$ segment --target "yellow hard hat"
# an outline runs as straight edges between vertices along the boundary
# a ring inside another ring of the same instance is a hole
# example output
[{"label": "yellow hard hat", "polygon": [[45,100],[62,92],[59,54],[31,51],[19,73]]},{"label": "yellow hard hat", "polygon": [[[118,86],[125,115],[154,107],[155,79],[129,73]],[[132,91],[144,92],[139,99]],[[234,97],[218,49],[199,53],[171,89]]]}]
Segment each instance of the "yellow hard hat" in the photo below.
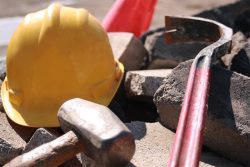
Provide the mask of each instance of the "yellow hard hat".
[{"label": "yellow hard hat", "polygon": [[92,101],[104,105],[108,105],[112,99],[120,84],[124,72],[123,65],[114,59],[107,35],[98,20],[90,14],[84,9],[79,9],[64,7],[57,3],[50,5],[47,9],[34,13],[28,14],[20,24],[14,34],[8,47],[7,56],[7,76],[2,85],[1,93],[4,107],[6,112],[10,119],[19,124],[34,127],[54,127],[59,126],[57,115],[58,110],[62,103],[69,99],[77,97]]}]

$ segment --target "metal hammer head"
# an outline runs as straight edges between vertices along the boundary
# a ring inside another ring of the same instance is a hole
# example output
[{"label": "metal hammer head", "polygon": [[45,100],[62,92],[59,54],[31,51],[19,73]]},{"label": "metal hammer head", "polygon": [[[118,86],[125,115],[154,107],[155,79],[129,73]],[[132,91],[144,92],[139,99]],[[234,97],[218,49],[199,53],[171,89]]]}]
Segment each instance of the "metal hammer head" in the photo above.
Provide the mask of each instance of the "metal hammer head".
[{"label": "metal hammer head", "polygon": [[81,141],[83,142],[85,149],[84,153],[91,158],[94,159],[96,164],[100,166],[107,167],[113,167],[124,166],[129,162],[133,155],[135,151],[135,144],[133,136],[126,126],[121,122],[117,116],[110,111],[107,107],[88,101],[76,98],[68,101],[63,104],[59,110],[58,114],[58,118],[62,129],[66,132],[71,130],[74,131]]}]

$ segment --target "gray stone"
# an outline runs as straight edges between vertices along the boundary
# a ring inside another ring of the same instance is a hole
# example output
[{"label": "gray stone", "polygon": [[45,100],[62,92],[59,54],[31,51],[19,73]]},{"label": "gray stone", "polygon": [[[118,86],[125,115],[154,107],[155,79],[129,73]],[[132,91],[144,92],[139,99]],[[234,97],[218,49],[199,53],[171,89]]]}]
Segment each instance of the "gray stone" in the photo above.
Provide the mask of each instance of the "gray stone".
[{"label": "gray stone", "polygon": [[1,111],[0,112],[0,166],[4,164],[13,158],[19,155],[22,151],[22,150],[26,143],[17,133],[12,127],[9,123],[5,113]]},{"label": "gray stone", "polygon": [[0,76],[0,80],[4,80],[3,79],[1,76],[3,75],[4,72],[5,74],[6,68],[6,54],[7,46],[0,46]]},{"label": "gray stone", "polygon": [[51,130],[42,128],[38,128],[40,129],[37,129],[33,135],[30,140],[27,144],[23,150],[23,154],[24,153],[28,152],[41,145],[49,142],[55,139],[59,136],[60,136],[59,132],[55,132],[57,131],[52,129]]},{"label": "gray stone", "polygon": [[[212,67],[212,74],[208,106],[208,116],[206,120],[205,137],[205,145],[209,147],[212,150],[226,157],[250,166],[250,91],[249,89],[250,85],[250,78],[222,68],[216,67]],[[156,92],[154,99],[156,105],[160,116],[160,120],[162,124],[172,129],[176,129],[178,119],[183,99],[189,71],[192,61],[188,61],[183,63],[182,63],[172,71],[172,74],[167,77],[163,82],[164,82]]]},{"label": "gray stone", "polygon": [[126,73],[125,84],[125,88],[126,92],[129,97],[135,98],[143,100],[143,99],[150,100],[152,101],[153,97],[154,94],[161,84],[164,78],[170,74],[172,70],[171,69],[167,69],[163,70],[164,69],[160,70],[146,70],[134,71],[130,71]]},{"label": "gray stone", "polygon": [[230,53],[223,56],[222,59],[224,63],[225,66],[230,67],[232,63],[232,61],[235,56],[236,55],[244,48],[247,43],[247,39],[243,33],[242,32],[238,32],[234,34],[232,38],[232,46],[231,51]]},{"label": "gray stone", "polygon": [[159,31],[157,31],[147,36],[144,45],[147,50],[148,50],[150,57],[150,62],[147,68],[149,69],[172,68],[176,67],[179,63],[193,58],[198,54],[201,49],[208,45],[207,43],[203,42],[188,42],[184,43],[166,44],[165,41],[165,30],[163,29],[159,29]]},{"label": "gray stone", "polygon": [[[21,154],[23,149],[26,144],[26,141],[29,140],[35,129],[36,128],[31,128],[18,125],[10,120],[9,118],[5,115],[1,97],[0,95],[0,166],[4,164],[14,158],[20,154]],[[1,86],[2,82],[0,79],[0,84]]]},{"label": "gray stone", "polygon": [[14,146],[11,144],[7,142],[1,138],[0,139],[0,163],[1,167],[3,165],[10,160],[14,158],[20,154],[22,150],[22,147]]},{"label": "gray stone", "polygon": [[[61,135],[62,135],[62,131],[61,133],[58,128],[38,128],[33,135],[30,140],[24,148],[22,153],[25,153],[30,151],[41,145],[49,142],[55,139]],[[78,167],[82,166],[82,162],[79,153],[79,158],[75,157],[70,160],[65,162],[64,164],[60,165],[60,167]]]},{"label": "gray stone", "polygon": [[225,65],[226,66],[233,71],[235,71],[244,75],[249,76],[250,76],[250,38],[247,38],[242,32],[238,32],[234,34],[232,40],[232,48],[230,53],[223,56],[222,59]]},{"label": "gray stone", "polygon": [[[133,134],[136,141],[136,150],[135,154],[128,167],[149,167],[153,166],[162,167],[166,167],[170,155],[170,151],[174,137],[174,133],[157,122],[155,123],[133,122],[126,124]],[[227,167],[243,167],[236,163],[229,160],[223,158],[217,155],[212,152],[204,151],[201,156],[200,167],[210,167],[214,166]]]},{"label": "gray stone", "polygon": [[131,33],[121,32],[115,32],[113,33],[108,33],[108,35],[113,52],[114,55],[117,60],[118,58],[123,65],[124,65],[126,70],[137,70],[143,67],[144,66],[145,58],[146,60],[148,55],[147,51],[144,47],[140,40]]},{"label": "gray stone", "polygon": [[230,66],[231,70],[232,70],[247,76],[250,76],[250,38],[246,39],[246,40],[242,42],[242,43],[246,42],[245,43],[244,47],[241,48],[237,54],[235,54],[234,58],[233,56],[231,67]]}]

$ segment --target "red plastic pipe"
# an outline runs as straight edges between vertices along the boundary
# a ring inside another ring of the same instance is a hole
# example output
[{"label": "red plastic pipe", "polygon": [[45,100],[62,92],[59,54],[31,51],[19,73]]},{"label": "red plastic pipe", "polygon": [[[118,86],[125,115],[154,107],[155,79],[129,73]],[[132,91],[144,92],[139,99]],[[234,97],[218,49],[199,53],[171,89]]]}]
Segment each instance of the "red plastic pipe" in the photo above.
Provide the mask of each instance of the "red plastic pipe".
[{"label": "red plastic pipe", "polygon": [[139,37],[143,32],[147,31],[150,25],[154,11],[155,6],[157,2],[157,0],[117,0],[113,5],[106,16],[105,17],[102,23],[102,24],[104,28],[107,32],[130,32],[135,34],[135,36]]}]

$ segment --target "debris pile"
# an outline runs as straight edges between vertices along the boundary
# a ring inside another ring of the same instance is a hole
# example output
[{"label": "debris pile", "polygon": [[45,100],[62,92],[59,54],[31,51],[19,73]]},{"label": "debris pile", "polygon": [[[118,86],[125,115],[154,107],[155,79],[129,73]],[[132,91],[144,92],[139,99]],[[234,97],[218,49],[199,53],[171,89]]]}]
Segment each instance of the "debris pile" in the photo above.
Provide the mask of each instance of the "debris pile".
[{"label": "debris pile", "polygon": [[[107,33],[114,56],[125,66],[125,72],[119,88],[108,107],[84,100],[78,99],[72,99],[63,104],[59,110],[58,117],[61,127],[51,128],[35,128],[18,125],[6,116],[0,96],[0,166],[34,166],[38,165],[49,166],[55,166],[59,165],[64,167],[79,166],[125,166],[132,167],[167,166],[185,94],[191,65],[199,51],[212,43],[206,41],[169,44],[165,44],[165,27],[146,32],[140,39],[131,33],[117,32]],[[249,21],[250,1],[244,0],[232,4],[200,13],[194,16],[203,17],[217,21],[232,28],[234,33],[232,40],[231,52],[222,56],[218,63],[212,65],[210,87],[208,98],[208,107],[204,133],[204,142],[199,165],[203,167],[218,166],[237,167],[250,166],[250,30]],[[6,75],[5,70],[5,48],[0,46],[0,85],[4,80]]]}]

